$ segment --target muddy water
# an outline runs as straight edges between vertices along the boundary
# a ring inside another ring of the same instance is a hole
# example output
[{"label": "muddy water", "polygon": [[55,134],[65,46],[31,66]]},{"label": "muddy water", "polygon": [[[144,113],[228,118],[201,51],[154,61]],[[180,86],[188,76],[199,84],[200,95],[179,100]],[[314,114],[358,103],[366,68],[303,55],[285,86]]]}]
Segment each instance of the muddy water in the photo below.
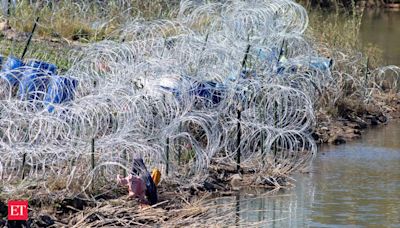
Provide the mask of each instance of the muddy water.
[{"label": "muddy water", "polygon": [[372,9],[364,11],[360,32],[360,39],[363,45],[366,46],[369,44],[374,44],[378,46],[383,52],[384,63],[390,65],[395,65],[400,66],[400,9]]},{"label": "muddy water", "polygon": [[243,192],[233,197],[215,199],[214,203],[222,205],[235,204],[236,206],[226,211],[221,207],[216,213],[234,214],[241,218],[236,220],[232,219],[232,224],[260,222],[258,226],[277,227],[400,227],[400,122],[396,121],[390,125],[368,130],[360,140],[340,146],[326,146],[321,148],[309,174],[295,174],[296,188],[262,196],[258,193]]}]

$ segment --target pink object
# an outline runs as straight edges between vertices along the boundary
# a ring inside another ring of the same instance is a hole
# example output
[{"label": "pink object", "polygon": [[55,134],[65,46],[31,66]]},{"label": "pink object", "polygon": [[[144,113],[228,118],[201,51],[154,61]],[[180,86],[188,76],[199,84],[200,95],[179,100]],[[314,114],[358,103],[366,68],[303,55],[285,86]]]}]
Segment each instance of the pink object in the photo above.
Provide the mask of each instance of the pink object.
[{"label": "pink object", "polygon": [[129,197],[135,198],[135,197],[139,199],[142,203],[147,203],[147,201],[145,197],[146,185],[144,181],[139,177],[137,176],[129,175],[128,177],[122,178],[121,179],[119,175],[117,175],[117,179],[120,184],[129,186],[128,187],[129,193]]}]

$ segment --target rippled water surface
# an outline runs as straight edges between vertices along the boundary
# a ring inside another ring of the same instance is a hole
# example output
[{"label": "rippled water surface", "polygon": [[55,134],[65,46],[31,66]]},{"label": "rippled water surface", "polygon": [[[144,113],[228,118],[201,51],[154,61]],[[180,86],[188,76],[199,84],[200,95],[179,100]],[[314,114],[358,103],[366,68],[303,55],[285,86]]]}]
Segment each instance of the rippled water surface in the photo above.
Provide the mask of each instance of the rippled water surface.
[{"label": "rippled water surface", "polygon": [[[400,121],[391,122],[388,126],[383,126],[369,130],[363,134],[362,139],[346,144],[338,146],[326,146],[320,149],[319,155],[313,164],[312,171],[308,174],[297,174],[295,177],[297,181],[296,188],[271,195],[255,196],[260,193],[241,193],[235,196],[215,199],[215,203],[222,205],[227,204],[236,204],[236,207],[228,209],[224,213],[232,215],[236,213],[241,219],[236,221],[239,226],[239,221],[250,222],[263,221],[258,226],[282,227],[400,227]],[[221,207],[215,211],[219,214],[225,209]]]},{"label": "rippled water surface", "polygon": [[400,9],[372,9],[364,11],[364,13],[360,31],[360,39],[363,45],[373,44],[379,47],[383,52],[384,63],[387,64],[400,66]]}]

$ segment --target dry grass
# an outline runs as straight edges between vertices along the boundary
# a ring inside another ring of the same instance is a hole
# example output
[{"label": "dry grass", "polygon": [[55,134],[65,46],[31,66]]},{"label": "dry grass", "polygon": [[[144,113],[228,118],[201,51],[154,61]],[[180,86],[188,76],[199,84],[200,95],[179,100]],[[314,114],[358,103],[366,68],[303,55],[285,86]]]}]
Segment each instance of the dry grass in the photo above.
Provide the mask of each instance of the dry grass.
[{"label": "dry grass", "polygon": [[359,35],[362,19],[364,13],[363,9],[356,9],[351,12],[346,10],[329,11],[313,8],[308,8],[310,23],[308,33],[317,43],[324,44],[331,50],[339,50],[344,52],[349,55],[354,55],[360,52],[369,57],[369,62],[371,67],[376,67],[382,64],[383,51],[377,47],[371,44],[367,46],[361,46]]},{"label": "dry grass", "polygon": [[[83,194],[78,197],[72,196],[68,196],[68,192],[62,187],[59,189],[45,190],[33,183],[30,188],[10,198],[28,199],[30,207],[30,216],[32,224],[39,224],[43,215],[50,218],[55,222],[54,226],[75,227],[103,227],[118,226],[129,227],[133,226],[148,227],[158,226],[163,227],[200,227],[257,226],[269,224],[272,220],[268,218],[255,222],[246,221],[246,217],[239,216],[242,213],[252,213],[245,207],[238,207],[239,204],[247,204],[247,201],[259,198],[272,197],[277,190],[285,186],[280,186],[268,190],[261,188],[251,188],[258,192],[256,197],[241,199],[231,200],[232,197],[227,198],[226,203],[223,199],[220,203],[215,202],[215,197],[229,196],[242,194],[238,191],[209,192],[203,191],[192,191],[193,189],[179,187],[172,181],[164,180],[160,183],[159,190],[159,203],[155,205],[151,206],[139,204],[136,200],[128,199],[126,189],[121,188],[112,190],[106,195],[98,196],[96,198]],[[256,175],[244,175],[244,180],[242,186],[254,186],[254,180],[248,177]],[[63,186],[62,180],[52,181],[53,188],[57,185]],[[214,169],[221,169],[221,167],[214,167]],[[256,213],[261,213],[259,208]],[[242,187],[242,191],[247,188]],[[2,202],[7,202],[3,198]]]},{"label": "dry grass", "polygon": [[[202,194],[196,197],[189,197],[183,193],[177,192],[169,192],[164,194],[161,202],[152,206],[141,205],[133,200],[127,200],[125,196],[110,200],[99,200],[88,204],[91,204],[80,209],[69,206],[69,212],[63,213],[58,213],[54,208],[44,207],[39,209],[33,209],[33,218],[38,218],[42,215],[49,215],[55,222],[55,226],[80,227],[105,227],[118,226],[129,227],[133,226],[148,227],[152,227],[156,226],[163,227],[210,227],[245,226],[254,227],[267,224],[271,222],[271,218],[266,218],[256,222],[250,222],[240,216],[241,213],[252,213],[245,208],[239,208],[238,205],[245,203],[250,199],[241,199],[225,202],[222,206],[214,201],[214,195],[209,193]],[[257,198],[273,197],[274,192],[260,194]],[[250,200],[255,200],[255,197]],[[258,214],[261,211],[257,210]]]},{"label": "dry grass", "polygon": [[[29,49],[25,56],[25,59],[38,59],[55,64],[58,68],[62,71],[69,69],[71,64],[69,60],[70,55],[69,54],[71,50],[76,50],[80,48],[79,46],[74,44],[70,44],[66,42],[59,42],[57,43],[44,40],[39,40],[35,39],[30,45]],[[5,56],[12,55],[17,57],[21,56],[26,43],[25,39],[17,40],[1,39],[0,44],[1,55]]]},{"label": "dry grass", "polygon": [[[132,18],[141,17],[148,19],[169,17],[178,4],[178,1],[167,1],[163,0],[151,1],[129,1],[125,0],[119,1],[107,1],[100,3],[93,1],[84,1],[62,0],[52,4],[41,1],[31,4],[27,1],[18,1],[16,8],[12,7],[8,18],[11,26],[19,32],[30,32],[34,21],[37,17],[41,17],[37,34],[42,37],[61,38],[72,40],[78,40],[81,42],[88,42],[102,40]],[[5,19],[6,15],[1,15]]]}]

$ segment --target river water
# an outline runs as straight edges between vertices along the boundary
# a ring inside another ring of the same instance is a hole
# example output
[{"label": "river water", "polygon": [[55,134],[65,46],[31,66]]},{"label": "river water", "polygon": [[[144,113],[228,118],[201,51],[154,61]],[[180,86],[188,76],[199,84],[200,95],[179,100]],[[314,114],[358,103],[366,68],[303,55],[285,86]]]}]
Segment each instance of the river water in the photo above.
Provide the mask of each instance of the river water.
[{"label": "river water", "polygon": [[[387,126],[381,126],[364,132],[361,139],[339,146],[324,146],[320,149],[309,174],[295,174],[296,187],[273,194],[269,193],[264,195],[257,193],[242,192],[232,197],[226,197],[214,199],[212,204],[222,205],[215,210],[215,214],[235,215],[229,225],[245,226],[244,223],[253,223],[260,227],[400,227],[400,121],[390,122]],[[371,43],[376,45],[384,51],[384,63],[400,66],[400,11],[374,10],[365,12],[360,33],[360,41],[365,45]]]},{"label": "river water", "polygon": [[400,9],[373,9],[364,11],[360,32],[360,39],[363,45],[366,46],[370,43],[378,46],[383,52],[383,59],[385,64],[391,65],[395,65],[400,66]]},{"label": "river water", "polygon": [[247,223],[256,224],[261,227],[400,227],[400,121],[395,121],[386,126],[382,126],[366,131],[360,140],[337,146],[322,146],[309,174],[295,174],[296,187],[292,189],[263,195],[256,193],[242,192],[235,196],[214,199],[214,204],[223,205],[236,205],[216,210],[217,214],[237,215],[239,219],[233,219],[229,225],[239,225]]}]

